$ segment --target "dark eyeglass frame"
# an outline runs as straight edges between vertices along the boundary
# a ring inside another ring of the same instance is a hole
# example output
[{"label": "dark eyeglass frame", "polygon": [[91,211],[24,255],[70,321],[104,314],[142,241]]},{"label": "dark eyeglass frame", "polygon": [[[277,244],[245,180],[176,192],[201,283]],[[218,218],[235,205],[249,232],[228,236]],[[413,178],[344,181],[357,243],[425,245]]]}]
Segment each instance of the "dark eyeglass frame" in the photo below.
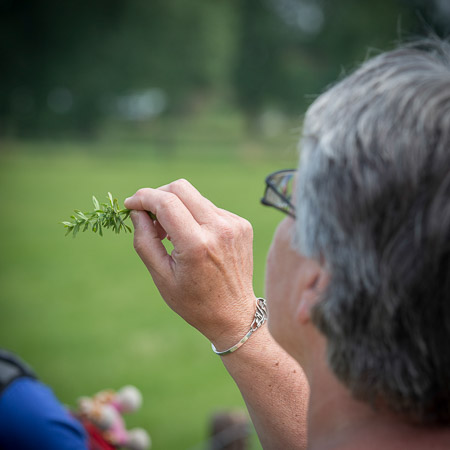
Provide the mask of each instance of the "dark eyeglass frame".
[{"label": "dark eyeglass frame", "polygon": [[[287,176],[289,175],[294,176],[298,170],[294,169],[283,169],[272,173],[267,176],[265,180],[266,187],[265,190],[264,195],[261,199],[261,204],[272,207],[286,214],[295,219],[295,208],[288,197],[286,197],[283,193],[279,191],[277,184],[273,181],[279,174],[283,173]],[[267,199],[267,195],[269,191],[275,193],[286,205],[289,209],[285,209],[273,203]]]}]

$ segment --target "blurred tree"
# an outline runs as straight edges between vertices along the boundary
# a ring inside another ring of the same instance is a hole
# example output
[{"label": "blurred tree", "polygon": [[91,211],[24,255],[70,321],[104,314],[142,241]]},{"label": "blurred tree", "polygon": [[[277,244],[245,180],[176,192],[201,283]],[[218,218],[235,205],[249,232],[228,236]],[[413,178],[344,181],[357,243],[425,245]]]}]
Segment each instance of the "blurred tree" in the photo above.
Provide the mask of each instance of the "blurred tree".
[{"label": "blurred tree", "polygon": [[450,37],[450,1],[446,0],[402,0],[409,8],[413,9],[417,20],[417,24],[416,29],[411,31],[417,31],[420,35],[425,31],[427,31],[441,37]]},{"label": "blurred tree", "polygon": [[418,17],[414,12],[418,5],[404,0],[380,0],[371,4],[357,0],[238,0],[237,4],[240,11],[240,29],[237,61],[234,79],[238,102],[246,114],[251,129],[255,129],[260,114],[265,107],[277,108],[289,114],[299,114],[310,102],[312,97],[318,94],[330,83],[336,80],[343,68],[348,68],[365,58],[369,47],[383,49],[391,47],[393,43],[401,38],[402,32],[417,28]]},{"label": "blurred tree", "polygon": [[103,115],[109,111],[117,95],[154,87],[162,88],[169,94],[172,111],[180,110],[191,92],[207,88],[211,89],[226,81],[233,46],[233,36],[229,29],[233,19],[232,11],[225,1],[214,5],[206,0],[142,1],[98,0],[94,2],[43,0],[36,2],[21,0],[0,0],[0,52],[2,64],[0,88],[0,133],[22,136],[51,135],[72,130],[84,136],[93,136]]},{"label": "blurred tree", "polygon": [[89,134],[93,132],[98,114],[96,110],[95,100],[99,87],[108,85],[111,66],[104,58],[108,38],[113,31],[123,10],[123,3],[118,0],[101,0],[91,3],[73,1],[61,2],[53,0],[43,0],[39,2],[4,0],[0,4],[0,52],[3,65],[1,73],[0,94],[0,118],[3,130],[8,129],[19,135],[36,135],[44,131],[53,132],[57,126],[78,128],[81,132]]},{"label": "blurred tree", "polygon": [[450,2],[446,0],[380,0],[371,4],[357,0],[230,0],[218,2],[207,0],[127,0],[98,0],[94,2],[45,0],[35,2],[28,0],[0,0],[0,56],[2,64],[0,75],[0,134],[23,136],[53,136],[70,131],[85,136],[94,136],[103,118],[116,110],[118,97],[157,88],[169,99],[167,113],[174,114],[193,110],[213,93],[227,98],[223,93],[234,92],[237,106],[241,108],[250,125],[254,125],[263,111],[270,108],[289,114],[300,114],[310,101],[310,94],[317,94],[329,83],[335,80],[340,70],[364,59],[368,47],[386,49],[404,33],[422,33],[424,29],[434,29],[441,34],[450,31]]}]

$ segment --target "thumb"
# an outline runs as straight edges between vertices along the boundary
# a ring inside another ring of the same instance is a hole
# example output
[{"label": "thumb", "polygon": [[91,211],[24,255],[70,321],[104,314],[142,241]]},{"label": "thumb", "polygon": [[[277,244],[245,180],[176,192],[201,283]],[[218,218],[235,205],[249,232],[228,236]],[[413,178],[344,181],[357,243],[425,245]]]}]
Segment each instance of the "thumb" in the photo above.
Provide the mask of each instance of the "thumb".
[{"label": "thumb", "polygon": [[148,269],[151,273],[156,272],[161,274],[167,270],[170,257],[160,239],[156,225],[149,216],[146,211],[141,211],[133,210],[130,215],[135,230],[134,233],[134,248]]}]

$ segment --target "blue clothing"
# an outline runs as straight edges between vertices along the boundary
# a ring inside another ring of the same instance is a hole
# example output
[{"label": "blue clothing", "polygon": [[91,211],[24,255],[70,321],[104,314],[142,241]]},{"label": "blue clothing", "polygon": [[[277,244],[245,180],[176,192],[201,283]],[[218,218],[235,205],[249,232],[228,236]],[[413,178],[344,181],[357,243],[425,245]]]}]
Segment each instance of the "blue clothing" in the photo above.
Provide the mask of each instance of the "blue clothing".
[{"label": "blue clothing", "polygon": [[82,426],[63,406],[48,387],[36,379],[25,377],[20,377],[13,381],[0,395],[0,450],[84,450],[88,449],[86,434]]}]

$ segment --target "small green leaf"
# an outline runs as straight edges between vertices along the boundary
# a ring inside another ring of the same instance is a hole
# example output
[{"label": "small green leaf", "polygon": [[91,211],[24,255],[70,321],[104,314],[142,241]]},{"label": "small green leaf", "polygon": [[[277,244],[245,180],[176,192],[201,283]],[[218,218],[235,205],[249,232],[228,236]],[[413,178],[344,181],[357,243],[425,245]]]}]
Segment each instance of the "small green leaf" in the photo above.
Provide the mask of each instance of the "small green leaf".
[{"label": "small green leaf", "polygon": [[84,213],[78,210],[75,210],[76,216],[77,216],[83,220],[88,220],[88,219]]},{"label": "small green leaf", "polygon": [[100,205],[96,197],[94,196],[92,196],[92,200],[94,205],[95,210],[97,211],[101,209],[100,206]]},{"label": "small green leaf", "polygon": [[114,197],[113,204],[113,208],[116,213],[118,213],[120,209],[118,202],[119,201],[115,198]]},{"label": "small green leaf", "polygon": [[123,220],[129,219],[128,218],[130,215],[131,211],[127,209],[123,209],[119,211],[119,215],[120,213],[123,217]]},{"label": "small green leaf", "polygon": [[114,200],[111,193],[109,192],[108,191],[108,196],[110,203],[111,207],[115,206],[114,205]]}]

